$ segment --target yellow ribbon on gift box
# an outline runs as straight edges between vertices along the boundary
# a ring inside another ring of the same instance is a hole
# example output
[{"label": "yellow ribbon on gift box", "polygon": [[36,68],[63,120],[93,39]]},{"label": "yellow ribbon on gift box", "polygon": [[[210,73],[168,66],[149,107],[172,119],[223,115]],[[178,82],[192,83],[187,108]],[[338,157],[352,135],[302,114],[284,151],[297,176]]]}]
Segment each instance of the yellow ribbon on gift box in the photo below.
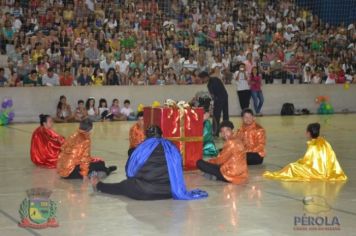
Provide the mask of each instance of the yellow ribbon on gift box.
[{"label": "yellow ribbon on gift box", "polygon": [[[188,124],[187,125],[187,129],[190,130],[191,128],[191,121],[190,116],[188,116],[189,111],[193,114],[196,121],[198,120],[198,114],[192,109],[190,107],[187,103],[183,102],[176,103],[172,100],[170,100],[165,103],[166,107],[172,108],[168,116],[168,120],[172,117],[174,110],[174,109],[178,109],[179,113],[179,115],[174,121],[174,125],[173,134],[176,134],[178,130],[178,123],[179,125],[180,136],[178,137],[165,137],[169,140],[175,142],[179,142],[180,152],[182,156],[183,160],[183,166],[185,166],[186,146],[186,142],[198,142],[203,141],[203,137],[201,136],[193,136],[187,137],[185,134],[185,117],[183,116],[187,115],[187,120]],[[150,124],[152,125],[153,124],[154,112],[152,108],[151,111],[150,118],[151,116]]]}]

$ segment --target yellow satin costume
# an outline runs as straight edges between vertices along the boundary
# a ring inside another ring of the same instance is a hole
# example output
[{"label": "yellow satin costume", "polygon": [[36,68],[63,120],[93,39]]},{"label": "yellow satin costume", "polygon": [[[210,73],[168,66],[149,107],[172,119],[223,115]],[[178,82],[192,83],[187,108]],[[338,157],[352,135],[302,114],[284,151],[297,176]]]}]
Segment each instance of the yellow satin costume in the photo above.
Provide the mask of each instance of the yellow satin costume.
[{"label": "yellow satin costume", "polygon": [[320,137],[308,141],[308,148],[303,158],[300,159],[296,162],[290,164],[286,166],[280,171],[272,172],[267,171],[262,175],[267,178],[285,181],[311,181],[315,180],[334,181],[343,181],[347,180],[347,177],[343,171],[331,146],[324,138]]}]

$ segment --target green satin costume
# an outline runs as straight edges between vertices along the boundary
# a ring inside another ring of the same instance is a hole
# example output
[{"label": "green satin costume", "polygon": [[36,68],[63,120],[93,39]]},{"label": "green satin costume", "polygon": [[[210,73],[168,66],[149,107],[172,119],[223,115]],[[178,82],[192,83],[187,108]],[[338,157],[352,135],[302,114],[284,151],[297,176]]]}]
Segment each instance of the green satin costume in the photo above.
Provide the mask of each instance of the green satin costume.
[{"label": "green satin costume", "polygon": [[209,156],[209,157],[218,155],[218,152],[215,145],[212,130],[212,125],[209,119],[204,121],[203,136],[203,155],[205,156]]}]

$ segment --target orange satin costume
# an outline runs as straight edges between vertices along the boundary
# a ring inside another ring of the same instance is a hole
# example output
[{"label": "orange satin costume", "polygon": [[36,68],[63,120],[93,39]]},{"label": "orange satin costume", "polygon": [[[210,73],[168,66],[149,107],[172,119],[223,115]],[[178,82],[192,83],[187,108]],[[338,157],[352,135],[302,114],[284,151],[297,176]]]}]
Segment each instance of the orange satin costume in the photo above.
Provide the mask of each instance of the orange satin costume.
[{"label": "orange satin costume", "polygon": [[130,144],[129,148],[136,148],[139,144],[143,142],[145,137],[144,132],[144,131],[137,122],[136,124],[131,127],[129,133],[129,138]]},{"label": "orange satin costume", "polygon": [[215,164],[220,166],[220,170],[225,179],[230,182],[236,184],[240,184],[246,182],[248,175],[248,171],[246,158],[246,154],[244,146],[241,140],[237,138],[232,139],[225,142],[222,150],[219,155],[215,158],[208,160],[209,163]]},{"label": "orange satin costume", "polygon": [[266,140],[266,136],[264,128],[258,124],[254,122],[253,124],[249,125],[242,125],[237,131],[235,135],[236,137],[241,139],[243,142],[245,147],[245,151],[248,153],[258,153],[261,157],[265,157],[266,153],[265,150]]},{"label": "orange satin costume", "polygon": [[308,141],[308,148],[305,154],[302,158],[297,161],[286,166],[280,171],[272,172],[266,171],[263,175],[267,178],[285,181],[310,181],[314,180],[335,181],[343,181],[347,180],[347,177],[343,171],[331,146],[324,138],[320,137]]},{"label": "orange satin costume", "polygon": [[64,142],[64,138],[51,129],[48,129],[42,126],[40,126],[34,131],[32,135],[30,153],[32,162],[36,165],[47,168],[56,168],[58,156],[61,150],[61,147]]},{"label": "orange satin costume", "polygon": [[62,150],[58,158],[57,169],[58,174],[62,177],[68,177],[73,171],[78,164],[80,167],[80,174],[83,176],[87,176],[89,171],[89,166],[91,161],[90,150],[91,141],[90,138],[90,133],[81,130],[77,130],[74,134],[67,138],[63,146],[62,145]]}]

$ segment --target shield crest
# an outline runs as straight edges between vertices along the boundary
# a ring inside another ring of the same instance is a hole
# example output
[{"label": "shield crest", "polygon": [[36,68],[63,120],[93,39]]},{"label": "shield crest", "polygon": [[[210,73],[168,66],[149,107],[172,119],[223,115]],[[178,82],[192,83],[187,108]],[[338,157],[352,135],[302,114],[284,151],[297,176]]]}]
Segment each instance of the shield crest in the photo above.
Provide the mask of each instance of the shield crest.
[{"label": "shield crest", "polygon": [[30,199],[29,202],[29,217],[31,220],[31,221],[35,223],[40,224],[46,223],[49,217],[50,213],[50,204],[49,199]]}]

